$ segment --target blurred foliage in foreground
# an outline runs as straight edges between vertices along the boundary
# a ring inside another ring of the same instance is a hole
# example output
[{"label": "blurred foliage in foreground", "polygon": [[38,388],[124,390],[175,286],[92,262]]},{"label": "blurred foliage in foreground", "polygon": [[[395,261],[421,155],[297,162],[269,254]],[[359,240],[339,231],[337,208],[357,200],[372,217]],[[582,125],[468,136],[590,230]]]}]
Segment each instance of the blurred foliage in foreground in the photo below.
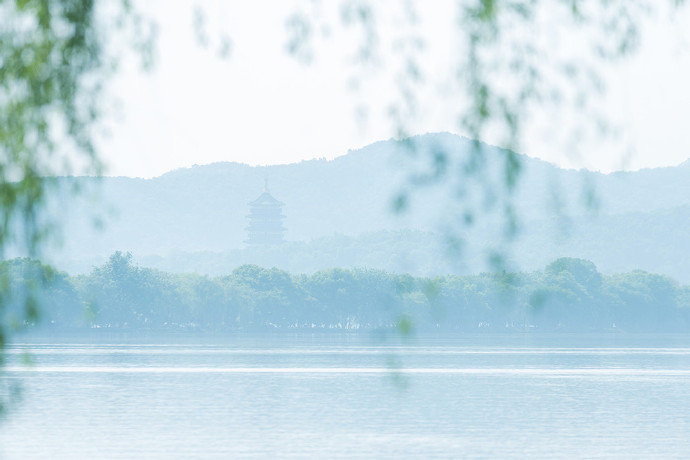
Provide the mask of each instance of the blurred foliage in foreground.
[{"label": "blurred foliage in foreground", "polygon": [[[132,10],[129,0],[107,2],[88,0],[0,0],[0,257],[5,257],[8,247],[35,258],[55,232],[55,224],[44,211],[45,201],[55,183],[55,176],[77,172],[83,174],[100,174],[101,167],[94,140],[98,121],[104,105],[103,84],[115,69],[117,61],[106,48],[114,32],[129,45],[139,49],[146,59],[152,33]],[[7,337],[26,324],[37,320],[40,293],[34,293],[34,286],[39,292],[43,274],[31,277],[19,296],[13,296],[17,282],[14,271],[4,270],[0,277],[0,366],[3,359],[2,352]],[[4,407],[0,400],[0,413]]]},{"label": "blurred foliage in foreground", "polygon": [[[548,140],[551,148],[581,165],[586,149],[616,139],[606,154],[623,159],[635,148],[617,135],[622,127],[602,106],[607,86],[605,69],[639,50],[649,18],[660,13],[674,18],[687,1],[631,0],[466,0],[444,3],[444,19],[426,17],[432,9],[426,1],[380,2],[372,0],[338,0],[331,2],[301,2],[287,23],[290,36],[285,48],[300,62],[311,63],[321,55],[344,54],[351,64],[350,85],[354,89],[366,88],[380,76],[395,92],[389,104],[371,108],[364,92],[357,96],[359,117],[366,122],[370,112],[386,114],[412,159],[426,164],[417,168],[408,185],[400,190],[394,209],[403,212],[418,189],[445,181],[463,209],[447,215],[450,239],[465,243],[461,229],[472,227],[476,217],[491,211],[501,212],[503,234],[487,259],[497,269],[505,268],[503,254],[522,227],[515,190],[523,179],[523,163],[518,154],[530,136]],[[421,153],[406,139],[433,116],[424,104],[432,93],[449,102],[447,120],[455,120],[454,129],[475,141],[470,155],[458,160],[442,149]],[[495,177],[486,167],[485,150],[480,141],[501,145],[501,174]],[[582,184],[583,204],[595,211],[599,200],[594,184]],[[443,67],[429,63],[435,55],[443,55]],[[345,51],[332,44],[339,43],[333,36],[349,44]],[[443,34],[443,40],[437,40],[429,30]],[[450,24],[450,33],[439,32]],[[559,189],[553,193],[556,203]],[[556,213],[564,212],[554,205]]]},{"label": "blurred foliage in foreground", "polygon": [[3,263],[2,270],[13,272],[14,288],[20,295],[26,283],[40,285],[43,322],[36,326],[36,332],[68,333],[91,328],[137,331],[181,331],[296,330],[362,330],[395,328],[402,319],[412,330],[513,331],[604,331],[608,330],[662,332],[690,330],[690,287],[680,285],[670,278],[641,271],[608,276],[601,274],[590,261],[562,257],[542,270],[530,273],[489,273],[467,276],[416,277],[366,269],[331,269],[308,275],[292,275],[285,271],[249,265],[240,266],[229,275],[213,278],[188,274],[171,274],[133,265],[129,255],[117,252],[104,265],[93,270],[92,274],[70,277],[27,259],[17,259]]}]

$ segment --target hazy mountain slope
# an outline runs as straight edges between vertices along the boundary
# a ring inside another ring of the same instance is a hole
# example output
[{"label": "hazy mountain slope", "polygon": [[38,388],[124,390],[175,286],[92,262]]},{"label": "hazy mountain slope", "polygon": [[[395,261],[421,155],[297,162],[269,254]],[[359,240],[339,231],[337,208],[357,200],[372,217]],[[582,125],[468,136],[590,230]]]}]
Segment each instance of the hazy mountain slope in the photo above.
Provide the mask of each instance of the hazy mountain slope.
[{"label": "hazy mountain slope", "polygon": [[551,259],[554,254],[582,258],[590,257],[602,271],[608,273],[641,269],[652,272],[657,272],[676,277],[684,282],[690,282],[690,205],[685,205],[669,209],[665,209],[644,213],[635,213],[599,216],[595,218],[582,218],[570,220],[565,233],[556,222],[535,222],[526,225],[513,249],[516,259],[522,267],[533,269]]},{"label": "hazy mountain slope", "polygon": [[[171,272],[195,272],[215,276],[229,273],[240,264],[255,264],[268,267],[273,266],[296,273],[308,273],[333,267],[364,267],[396,272],[405,272],[422,276],[433,276],[450,273],[467,274],[486,270],[486,251],[490,242],[475,236],[472,240],[478,243],[467,248],[459,257],[453,257],[445,245],[443,235],[414,231],[380,231],[351,237],[342,235],[318,238],[307,242],[289,242],[277,248],[248,247],[221,252],[193,252],[175,251],[167,255],[141,256],[136,260],[143,265]],[[690,205],[663,211],[607,216],[595,219],[583,218],[570,221],[567,232],[556,222],[539,221],[528,223],[508,252],[513,269],[536,270],[556,255],[590,259],[596,262],[604,273],[613,273],[638,269],[667,274],[685,282],[690,282],[690,251]],[[89,265],[81,265],[80,270],[87,270]]]},{"label": "hazy mountain slope", "polygon": [[[267,176],[272,194],[285,203],[287,240],[306,241],[338,234],[353,237],[361,234],[404,229],[438,234],[455,208],[466,203],[457,199],[447,181],[430,188],[412,189],[410,210],[401,216],[391,212],[393,199],[405,186],[410,173],[422,167],[426,152],[441,149],[452,157],[462,157],[469,149],[469,140],[448,134],[430,134],[412,139],[419,153],[414,159],[393,141],[379,142],[330,161],[314,160],[288,165],[255,167],[234,163],[220,163],[177,170],[150,180],[126,178],[68,178],[62,182],[78,182],[85,191],[76,201],[63,192],[53,204],[65,223],[64,248],[52,257],[60,265],[73,268],[98,263],[115,250],[130,250],[140,257],[208,251],[241,254],[245,235],[247,204],[260,193]],[[584,171],[563,170],[544,162],[522,156],[523,173],[515,195],[519,217],[527,224],[525,237],[517,245],[517,258],[540,266],[567,251],[579,251],[605,270],[609,267],[629,269],[619,265],[626,260],[652,261],[660,258],[656,245],[665,246],[687,221],[687,207],[690,203],[690,161],[676,167],[606,175]],[[548,228],[559,228],[553,218],[553,202],[561,203],[560,210],[577,221],[577,231],[570,242],[545,242],[543,236]],[[477,254],[501,232],[496,220],[489,217],[466,236],[475,244],[473,251]],[[593,184],[599,203],[599,219],[592,223],[583,218],[589,212],[582,204],[583,184]],[[501,172],[499,149],[485,146],[485,153],[491,176]],[[345,260],[345,256],[339,258],[310,259],[310,267]],[[96,231],[91,223],[95,215],[104,218],[103,231]],[[669,267],[681,256],[669,247]],[[387,246],[373,238],[369,251]],[[363,261],[352,261],[347,265],[365,265]]]},{"label": "hazy mountain slope", "polygon": [[195,272],[215,276],[227,274],[238,266],[245,264],[254,264],[266,267],[276,267],[296,273],[312,273],[319,270],[337,267],[363,267],[381,269],[399,273],[413,273],[423,275],[442,273],[467,272],[462,265],[447,257],[443,247],[443,239],[435,234],[413,231],[381,231],[352,236],[338,235],[318,238],[305,242],[288,242],[278,247],[249,247],[221,252],[173,252],[165,256],[145,256],[137,258],[137,262],[145,266],[176,273],[187,272]]}]

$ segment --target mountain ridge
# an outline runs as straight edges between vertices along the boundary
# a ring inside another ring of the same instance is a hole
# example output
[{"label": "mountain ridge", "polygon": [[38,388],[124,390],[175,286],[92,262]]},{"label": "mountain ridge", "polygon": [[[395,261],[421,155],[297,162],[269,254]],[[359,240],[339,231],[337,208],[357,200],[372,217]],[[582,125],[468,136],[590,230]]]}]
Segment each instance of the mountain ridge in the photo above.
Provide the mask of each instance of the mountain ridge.
[{"label": "mountain ridge", "polygon": [[[174,252],[222,252],[242,250],[245,236],[247,204],[260,193],[267,174],[271,192],[285,204],[287,240],[306,241],[341,234],[352,238],[381,231],[419,231],[444,237],[449,230],[462,236],[470,246],[483,247],[489,242],[501,240],[501,210],[496,208],[485,210],[481,208],[483,190],[480,185],[463,198],[458,198],[456,187],[459,177],[450,173],[428,186],[411,187],[411,176],[428,169],[434,152],[440,149],[452,159],[465,158],[472,141],[448,133],[417,136],[410,141],[417,145],[417,155],[408,154],[396,141],[381,141],[333,159],[314,159],[286,165],[254,166],[231,162],[177,169],[156,178],[64,178],[62,182],[81,184],[87,192],[75,198],[64,192],[53,198],[52,207],[64,224],[64,246],[50,255],[57,265],[76,267],[75,260],[103,260],[116,250],[131,251],[138,257],[165,256]],[[690,167],[666,167],[609,175],[589,171],[562,169],[542,160],[521,155],[523,170],[512,196],[517,214],[527,235],[541,235],[540,227],[555,225],[560,218],[584,221],[592,215],[631,222],[629,214],[638,212],[635,222],[648,220],[655,212],[676,209],[684,216],[690,203]],[[487,177],[500,185],[503,151],[496,147],[482,145],[487,165]],[[475,226],[466,229],[459,220],[467,206],[475,206]],[[409,198],[409,208],[404,213],[394,213],[395,199],[404,192]],[[596,241],[606,241],[605,230],[593,224],[579,224],[598,231],[587,234]],[[95,214],[104,221],[104,231],[98,232],[89,224]],[[595,206],[586,205],[588,188],[595,190]],[[594,262],[603,267],[608,266],[598,257]],[[549,254],[551,260],[564,255],[576,254]],[[622,228],[622,240],[631,229]],[[676,222],[666,215],[662,217],[670,222]],[[688,243],[678,241],[679,248]]]},{"label": "mountain ridge", "polygon": [[[105,178],[120,178],[150,180],[161,178],[170,174],[208,167],[229,166],[235,166],[259,169],[283,166],[293,166],[311,162],[333,162],[350,155],[358,153],[368,148],[382,144],[403,142],[394,138],[389,138],[376,141],[356,149],[349,149],[344,153],[331,158],[323,157],[317,157],[286,163],[275,163],[259,165],[254,165],[237,161],[218,161],[202,164],[196,164],[178,167],[152,177],[128,176],[101,176]],[[533,160],[564,171],[584,172],[608,176],[617,174],[634,173],[644,171],[652,171],[661,169],[683,167],[690,167],[690,157],[675,165],[647,167],[631,170],[624,169],[605,172],[584,167],[565,167],[544,159],[523,153],[515,152],[523,160]],[[445,131],[438,131],[413,136],[408,139],[418,139],[428,136],[451,136],[471,143],[470,138]],[[482,142],[486,147],[503,150],[503,148],[499,146]],[[67,176],[79,178],[95,176]]]}]

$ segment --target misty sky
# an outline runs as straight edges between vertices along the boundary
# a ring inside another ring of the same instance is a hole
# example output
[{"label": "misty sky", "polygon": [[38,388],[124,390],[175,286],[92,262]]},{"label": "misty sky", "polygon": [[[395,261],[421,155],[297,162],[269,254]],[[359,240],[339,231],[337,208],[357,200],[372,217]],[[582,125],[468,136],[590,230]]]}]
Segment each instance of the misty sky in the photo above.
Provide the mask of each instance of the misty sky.
[{"label": "misty sky", "polygon": [[[159,26],[157,64],[152,72],[143,74],[133,58],[126,60],[110,91],[111,111],[107,124],[109,134],[101,143],[101,150],[109,167],[106,174],[151,177],[179,167],[222,161],[233,161],[255,164],[287,163],[318,157],[332,158],[375,141],[392,137],[396,131],[386,109],[397,98],[390,67],[395,60],[384,51],[378,69],[357,73],[350,54],[353,37],[347,33],[332,33],[316,45],[315,59],[309,66],[298,62],[286,52],[286,20],[294,10],[294,2],[205,2],[152,0],[140,5]],[[687,10],[672,20],[666,11],[649,20],[643,30],[643,44],[636,57],[600,71],[607,80],[609,93],[602,105],[607,116],[624,129],[612,142],[586,141],[576,156],[543,132],[568,131],[573,115],[562,113],[556,127],[551,114],[534,121],[534,127],[526,131],[522,152],[567,167],[584,167],[605,171],[678,164],[690,156],[690,137],[686,136],[690,113],[690,53],[685,30],[690,30],[690,14]],[[421,29],[430,46],[422,61],[430,75],[450,75],[453,58],[452,1],[423,4]],[[433,82],[424,91],[417,117],[411,123],[412,133],[447,131],[462,134],[457,127],[457,104],[442,80]],[[207,15],[205,30],[210,46],[200,46],[193,24],[195,4],[203,4]],[[227,32],[231,42],[229,59],[218,58],[219,39]],[[364,84],[353,90],[352,75],[359,75]],[[365,120],[357,115],[360,108],[367,108]],[[384,34],[394,19],[380,25]]]}]

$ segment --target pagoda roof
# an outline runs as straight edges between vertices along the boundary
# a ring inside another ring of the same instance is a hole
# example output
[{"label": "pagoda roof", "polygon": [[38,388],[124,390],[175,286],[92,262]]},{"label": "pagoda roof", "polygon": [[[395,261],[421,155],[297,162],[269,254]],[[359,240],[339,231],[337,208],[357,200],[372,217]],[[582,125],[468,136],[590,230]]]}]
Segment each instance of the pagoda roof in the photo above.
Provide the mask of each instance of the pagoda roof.
[{"label": "pagoda roof", "polygon": [[253,206],[258,205],[279,205],[281,206],[285,204],[281,202],[273,197],[268,191],[264,191],[258,198],[248,204]]}]

